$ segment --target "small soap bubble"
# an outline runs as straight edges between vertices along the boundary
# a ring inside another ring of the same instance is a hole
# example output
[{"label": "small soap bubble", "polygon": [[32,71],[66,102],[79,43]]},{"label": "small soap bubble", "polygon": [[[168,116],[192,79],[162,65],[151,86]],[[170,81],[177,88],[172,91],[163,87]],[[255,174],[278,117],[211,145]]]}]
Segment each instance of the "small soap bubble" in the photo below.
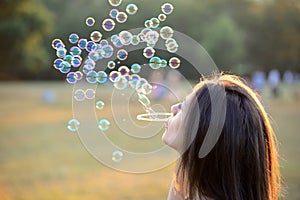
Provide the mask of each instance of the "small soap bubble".
[{"label": "small soap bubble", "polygon": [[99,129],[103,131],[107,131],[108,130],[110,126],[110,122],[106,119],[101,119],[98,123],[98,125]]},{"label": "small soap bubble", "polygon": [[87,44],[87,40],[85,39],[79,39],[78,43],[78,47],[81,49],[85,49]]},{"label": "small soap bubble", "polygon": [[69,72],[70,72],[71,68],[71,64],[69,62],[63,61],[59,66],[59,68],[60,72],[65,74]]},{"label": "small soap bubble", "polygon": [[99,71],[98,74],[97,78],[97,82],[103,84],[101,83],[105,83],[107,81],[107,77],[108,77],[106,73],[107,72],[101,71]]},{"label": "small soap bubble", "polygon": [[142,87],[144,84],[148,83],[148,81],[146,79],[142,78],[140,78],[136,86],[135,90],[139,93],[141,93]]},{"label": "small soap bubble", "polygon": [[171,53],[175,53],[178,49],[178,45],[176,41],[174,42],[170,42],[166,44],[167,51]]},{"label": "small soap bubble", "polygon": [[116,17],[116,19],[118,23],[125,23],[126,22],[128,17],[126,13],[124,12],[119,12]]},{"label": "small soap bubble", "polygon": [[93,70],[95,68],[96,62],[93,60],[88,58],[88,60],[87,58],[84,62],[84,67],[88,70]]},{"label": "small soap bubble", "polygon": [[120,66],[118,70],[122,76],[128,75],[130,71],[128,67],[126,66],[121,66],[121,68]]},{"label": "small soap bubble", "polygon": [[95,97],[95,90],[91,89],[87,89],[85,92],[85,98],[88,99],[94,99]]},{"label": "small soap bubble", "polygon": [[153,88],[151,84],[147,83],[143,84],[141,88],[141,92],[146,95],[150,94],[151,93]]},{"label": "small soap bubble", "polygon": [[151,28],[152,26],[152,21],[151,20],[147,20],[144,22],[144,26],[147,28]]},{"label": "small soap bubble", "polygon": [[118,163],[119,162],[122,160],[124,155],[123,152],[122,152],[118,150],[117,150],[113,152],[112,155],[112,159],[113,161]]},{"label": "small soap bubble", "polygon": [[102,56],[105,58],[110,58],[113,54],[113,46],[109,45],[106,45],[102,47]]},{"label": "small soap bubble", "polygon": [[135,63],[135,65],[134,63],[131,67],[131,72],[136,74],[139,73],[140,73],[141,69],[141,68],[140,64]]},{"label": "small soap bubble", "polygon": [[105,46],[109,44],[107,40],[106,39],[102,39],[99,44],[100,44],[101,47]]},{"label": "small soap bubble", "polygon": [[180,59],[176,57],[172,57],[172,59],[171,57],[169,61],[169,65],[172,69],[176,69],[179,68],[180,64]]},{"label": "small soap bubble", "polygon": [[155,45],[159,39],[159,33],[156,31],[149,31],[148,33],[147,31],[146,37],[147,45],[149,45],[153,43]]},{"label": "small soap bubble", "polygon": [[118,38],[117,38],[114,43],[113,43],[115,47],[119,48],[123,47],[123,45],[120,39]]},{"label": "small soap bubble", "polygon": [[62,39],[55,38],[57,39],[53,39],[52,42],[52,47],[53,49],[57,49],[58,47],[57,48],[58,44],[62,44],[64,43],[60,40]]},{"label": "small soap bubble", "polygon": [[115,78],[114,83],[114,87],[119,90],[122,90],[126,88],[128,84],[128,80],[123,76],[119,76]]},{"label": "small soap bubble", "polygon": [[161,8],[163,13],[167,15],[168,15],[172,13],[174,9],[173,5],[169,3],[164,3],[166,4],[163,4]]},{"label": "small soap bubble", "polygon": [[81,80],[83,77],[83,73],[80,71],[76,71],[75,73],[75,77],[77,81]]},{"label": "small soap bubble", "polygon": [[174,32],[174,31],[171,27],[167,26],[165,26],[161,28],[160,33],[161,38],[165,40],[172,37]]},{"label": "small soap bubble", "polygon": [[72,44],[76,44],[78,42],[79,38],[79,36],[77,34],[73,33],[69,35],[69,42]]},{"label": "small soap bubble", "polygon": [[105,104],[103,101],[100,100],[96,102],[96,107],[98,110],[102,110],[104,108]]},{"label": "small soap bubble", "polygon": [[126,7],[126,11],[129,15],[133,15],[137,13],[138,9],[139,8],[135,5],[137,4],[128,4]]},{"label": "small soap bubble", "polygon": [[112,70],[113,69],[115,68],[116,64],[114,61],[110,61],[107,63],[107,67]]},{"label": "small soap bubble", "polygon": [[102,34],[98,31],[93,31],[90,35],[90,39],[94,42],[99,42],[101,40],[102,36]]},{"label": "small soap bubble", "polygon": [[103,30],[108,31],[112,31],[114,29],[115,25],[115,23],[113,19],[108,18],[104,20],[102,24],[102,26]]},{"label": "small soap bubble", "polygon": [[132,74],[134,75],[131,75],[129,82],[130,86],[134,89],[136,89],[138,82],[139,84],[140,76],[136,74]]},{"label": "small soap bubble", "polygon": [[159,69],[161,65],[161,59],[158,57],[152,57],[149,61],[149,66],[153,69]]},{"label": "small soap bubble", "polygon": [[95,19],[92,17],[87,17],[86,20],[86,25],[89,26],[93,26],[95,23]]},{"label": "small soap bubble", "polygon": [[133,35],[131,40],[131,44],[135,46],[139,44],[140,43],[140,39],[137,35]]},{"label": "small soap bubble", "polygon": [[128,53],[125,49],[121,49],[119,50],[118,50],[117,54],[117,58],[122,61],[127,59],[128,55]]},{"label": "small soap bubble", "polygon": [[59,69],[60,68],[60,64],[64,61],[61,59],[56,59],[55,61],[54,59],[53,66],[55,69]]},{"label": "small soap bubble", "polygon": [[161,59],[161,63],[160,67],[163,68],[167,67],[168,63],[165,59]]},{"label": "small soap bubble", "polygon": [[85,48],[87,52],[88,52],[92,51],[93,47],[94,49],[95,43],[96,42],[90,41],[88,42],[87,43],[86,48]]},{"label": "small soap bubble", "polygon": [[58,58],[62,58],[66,56],[67,51],[66,48],[62,47],[61,47],[57,49],[56,54]]},{"label": "small soap bubble", "polygon": [[152,18],[151,20],[152,24],[151,22],[151,28],[158,28],[160,24],[160,21],[156,18]]},{"label": "small soap bubble", "polygon": [[74,94],[74,99],[77,101],[83,101],[85,98],[85,94],[84,90],[80,89],[77,89]]},{"label": "small soap bubble", "polygon": [[119,37],[123,45],[129,45],[131,42],[133,35],[128,31],[122,31],[119,33]]},{"label": "small soap bubble", "polygon": [[86,74],[86,78],[87,82],[93,84],[97,82],[97,78],[98,76],[97,72],[93,71],[90,71]]},{"label": "small soap bubble", "polygon": [[79,129],[80,123],[77,119],[71,119],[70,121],[69,119],[67,126],[68,130],[73,131],[71,132],[75,132]]},{"label": "small soap bubble", "polygon": [[110,5],[115,7],[119,6],[122,2],[122,0],[108,0],[108,1]]},{"label": "small soap bubble", "polygon": [[71,84],[75,84],[77,81],[76,77],[74,72],[69,72],[66,77],[67,82]]},{"label": "small soap bubble", "polygon": [[116,9],[111,9],[109,13],[109,16],[113,19],[115,19],[119,11]]},{"label": "small soap bubble", "polygon": [[158,18],[161,22],[165,21],[167,17],[166,16],[165,14],[159,14]]},{"label": "small soap bubble", "polygon": [[73,57],[74,56],[68,55],[67,55],[63,58],[64,60],[65,61],[71,64]]},{"label": "small soap bubble", "polygon": [[104,58],[102,57],[102,53],[98,51],[91,51],[90,53],[89,51],[88,57],[96,62],[100,59]]},{"label": "small soap bubble", "polygon": [[109,78],[111,82],[115,82],[116,78],[120,76],[121,76],[120,72],[116,71],[111,71],[113,72],[110,72]]},{"label": "small soap bubble", "polygon": [[70,54],[73,56],[77,56],[81,55],[82,51],[79,47],[75,46],[74,46],[70,48]]},{"label": "small soap bubble", "polygon": [[147,47],[143,50],[143,54],[145,58],[150,58],[154,56],[155,54],[155,49],[151,47]]}]

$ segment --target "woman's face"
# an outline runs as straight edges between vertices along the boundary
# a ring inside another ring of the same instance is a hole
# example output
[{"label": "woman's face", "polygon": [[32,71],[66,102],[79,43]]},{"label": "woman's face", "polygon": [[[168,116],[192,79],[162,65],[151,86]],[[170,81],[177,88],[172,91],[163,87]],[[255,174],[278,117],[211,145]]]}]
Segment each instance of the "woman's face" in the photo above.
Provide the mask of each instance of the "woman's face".
[{"label": "woman's face", "polygon": [[184,133],[183,135],[183,123],[188,113],[189,107],[191,104],[192,100],[195,95],[195,93],[193,92],[185,98],[185,100],[181,103],[176,104],[172,106],[171,107],[171,111],[173,114],[173,116],[169,118],[165,125],[165,129],[166,129],[162,137],[162,139],[164,143],[178,151],[180,151],[180,148],[182,145]]}]

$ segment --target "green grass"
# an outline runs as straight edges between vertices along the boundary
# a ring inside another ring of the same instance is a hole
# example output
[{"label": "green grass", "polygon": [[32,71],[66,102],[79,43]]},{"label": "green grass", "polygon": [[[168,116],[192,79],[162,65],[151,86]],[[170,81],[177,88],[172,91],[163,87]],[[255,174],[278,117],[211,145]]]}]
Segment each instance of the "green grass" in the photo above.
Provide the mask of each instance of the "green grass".
[{"label": "green grass", "polygon": [[[36,199],[68,199],[72,200],[81,199],[147,199],[166,199],[174,165],[152,173],[136,175],[121,173],[106,167],[92,157],[86,150],[76,134],[69,132],[66,128],[66,123],[72,116],[71,96],[72,87],[62,83],[46,82],[42,83],[0,83],[0,112],[0,200],[19,199],[23,200]],[[285,97],[272,101],[268,96],[268,90],[263,94],[268,112],[273,116],[274,126],[280,145],[281,164],[283,179],[286,185],[286,196],[282,199],[289,199],[293,200],[300,199],[300,156],[299,134],[300,126],[300,101],[290,98],[290,89],[282,88]],[[57,98],[55,104],[46,104],[40,99],[45,88],[55,91]]]}]

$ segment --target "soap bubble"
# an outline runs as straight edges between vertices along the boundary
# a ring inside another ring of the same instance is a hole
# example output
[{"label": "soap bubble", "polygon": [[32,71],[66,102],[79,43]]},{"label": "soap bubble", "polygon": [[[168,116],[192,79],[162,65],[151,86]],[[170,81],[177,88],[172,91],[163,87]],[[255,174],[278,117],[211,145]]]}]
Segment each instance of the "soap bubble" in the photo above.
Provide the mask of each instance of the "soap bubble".
[{"label": "soap bubble", "polygon": [[98,74],[97,79],[98,83],[102,83],[101,84],[106,82],[108,76],[107,76],[106,72],[102,71],[99,71]]},{"label": "soap bubble", "polygon": [[126,22],[128,17],[126,13],[124,12],[119,12],[116,17],[116,19],[118,23],[125,23]]},{"label": "soap bubble", "polygon": [[113,47],[110,45],[106,45],[102,47],[102,56],[105,58],[110,58],[113,54]]},{"label": "soap bubble", "polygon": [[88,70],[93,70],[95,68],[96,62],[91,59],[90,60],[89,58],[85,60],[84,63],[84,67]]},{"label": "soap bubble", "polygon": [[149,82],[145,79],[144,78],[140,78],[136,85],[135,90],[139,93],[140,93],[143,85]]},{"label": "soap bubble", "polygon": [[100,100],[96,102],[96,107],[98,110],[102,110],[104,108],[105,104],[103,101]]},{"label": "soap bubble", "polygon": [[122,2],[122,0],[108,0],[108,1],[110,5],[115,7],[119,6]]},{"label": "soap bubble", "polygon": [[109,45],[109,43],[106,39],[102,39],[99,43],[101,47],[108,45]]},{"label": "soap bubble", "polygon": [[137,4],[128,4],[126,7],[126,11],[129,15],[133,15],[137,13],[138,9],[139,8],[135,5]]},{"label": "soap bubble", "polygon": [[130,71],[128,67],[126,66],[121,66],[121,68],[120,66],[118,70],[122,76],[128,75]]},{"label": "soap bubble", "polygon": [[121,76],[120,72],[116,71],[111,71],[113,72],[110,72],[109,78],[111,82],[115,82],[116,78],[120,76]]},{"label": "soap bubble", "polygon": [[133,35],[131,40],[131,44],[135,46],[139,44],[140,43],[140,39],[137,35]]},{"label": "soap bubble", "polygon": [[80,66],[82,62],[82,60],[81,56],[73,56],[71,63],[72,66],[76,68]]},{"label": "soap bubble", "polygon": [[95,45],[95,42],[91,41],[90,41],[88,42],[87,43],[86,48],[85,48],[87,52],[93,51],[92,50]]},{"label": "soap bubble", "polygon": [[120,50],[119,49],[117,53],[117,57],[119,60],[123,60],[122,61],[127,59],[128,55],[128,53],[125,49],[121,49]]},{"label": "soap bubble", "polygon": [[77,81],[81,80],[83,77],[83,73],[80,71],[76,71],[75,73],[75,77]]},{"label": "soap bubble", "polygon": [[114,29],[115,25],[115,23],[113,19],[108,18],[104,20],[102,24],[102,28],[106,31],[112,31]]},{"label": "soap bubble", "polygon": [[86,76],[86,78],[87,82],[93,84],[97,82],[97,78],[98,76],[97,72],[93,71],[89,71]]},{"label": "soap bubble", "polygon": [[174,31],[171,27],[167,26],[165,26],[161,28],[160,33],[161,38],[166,40],[167,39],[172,37],[174,32]]},{"label": "soap bubble", "polygon": [[158,18],[161,22],[165,21],[167,17],[166,16],[165,14],[159,14]]},{"label": "soap bubble", "polygon": [[85,98],[85,94],[84,90],[80,89],[77,89],[74,94],[74,99],[77,101],[83,101]]},{"label": "soap bubble", "polygon": [[68,121],[68,125],[67,126],[68,130],[73,131],[71,132],[75,132],[79,129],[80,123],[77,119],[72,119]]},{"label": "soap bubble", "polygon": [[136,74],[139,73],[140,73],[141,69],[141,68],[140,64],[135,63],[135,65],[134,63],[131,67],[131,72]]},{"label": "soap bubble", "polygon": [[160,67],[163,68],[167,67],[168,63],[165,59],[161,59],[161,63]]},{"label": "soap bubble", "polygon": [[57,39],[53,39],[52,42],[52,48],[57,49],[59,44],[63,44],[64,43],[60,40],[62,39],[55,38]]},{"label": "soap bubble", "polygon": [[85,49],[87,44],[87,40],[85,39],[79,39],[78,43],[78,47],[81,49]]},{"label": "soap bubble", "polygon": [[102,34],[98,31],[93,31],[90,35],[90,39],[94,42],[99,42],[101,40],[102,36]]},{"label": "soap bubble", "polygon": [[118,37],[113,44],[114,44],[115,47],[119,48],[123,47],[123,45],[120,39],[118,38],[120,37]]},{"label": "soap bubble", "polygon": [[123,159],[123,155],[124,156],[122,152],[118,150],[117,150],[113,152],[112,155],[112,160],[115,162],[119,162]]},{"label": "soap bubble", "polygon": [[73,57],[74,56],[68,55],[67,55],[63,58],[64,60],[65,61],[71,64]]},{"label": "soap bubble", "polygon": [[130,76],[129,85],[134,89],[136,89],[138,83],[140,79],[140,76],[136,74],[134,74]]},{"label": "soap bubble", "polygon": [[81,55],[82,51],[79,47],[75,46],[74,46],[70,48],[70,54],[73,56],[77,56]]},{"label": "soap bubble", "polygon": [[65,56],[67,52],[66,48],[62,47],[61,47],[59,48],[58,48],[56,52],[56,56],[59,58],[61,58],[65,57]]},{"label": "soap bubble", "polygon": [[169,61],[169,65],[172,69],[176,69],[179,68],[180,64],[180,59],[176,57],[172,57],[172,59],[171,57]]},{"label": "soap bubble", "polygon": [[94,99],[95,97],[95,90],[91,89],[87,89],[85,92],[85,98],[88,99]]},{"label": "soap bubble", "polygon": [[152,57],[149,61],[149,66],[153,69],[159,69],[161,65],[161,59],[158,57]]},{"label": "soap bubble", "polygon": [[86,25],[89,26],[93,26],[95,23],[95,19],[92,17],[87,17],[86,20]]},{"label": "soap bubble", "polygon": [[126,88],[128,84],[128,83],[127,79],[123,76],[119,76],[115,78],[114,83],[114,87],[119,90],[122,90]]},{"label": "soap bubble", "polygon": [[151,25],[152,28],[158,28],[160,24],[160,21],[156,18],[152,18],[151,21],[152,22]]},{"label": "soap bubble", "polygon": [[69,62],[63,61],[59,66],[60,73],[61,72],[65,74],[69,72],[70,72],[71,68],[71,64]]},{"label": "soap bubble", "polygon": [[133,36],[132,35],[129,31],[122,31],[119,33],[119,37],[123,45],[129,45],[131,42]]},{"label": "soap bubble", "polygon": [[73,33],[69,35],[69,42],[72,44],[76,44],[78,42],[79,38],[79,36],[77,34]]},{"label": "soap bubble", "polygon": [[74,72],[69,72],[66,77],[67,82],[71,84],[75,84],[77,81],[76,77]]},{"label": "soap bubble", "polygon": [[115,19],[119,11],[116,9],[111,9],[109,13],[109,16],[114,19]]},{"label": "soap bubble", "polygon": [[147,83],[146,83],[144,84],[143,84],[141,88],[141,92],[146,95],[151,93],[152,92],[152,88],[153,88],[151,84]]},{"label": "soap bubble", "polygon": [[59,69],[60,68],[60,64],[64,61],[61,59],[55,59],[53,63],[53,67],[56,69]]},{"label": "soap bubble", "polygon": [[167,51],[171,53],[175,53],[178,49],[178,45],[176,41],[174,42],[170,42],[166,44]]},{"label": "soap bubble", "polygon": [[88,55],[88,57],[96,62],[100,59],[104,58],[102,57],[102,53],[98,50],[96,51],[91,51]]},{"label": "soap bubble", "polygon": [[110,126],[110,122],[106,119],[102,119],[98,122],[98,126],[100,130],[104,131],[108,130]]},{"label": "soap bubble", "polygon": [[110,61],[107,63],[107,67],[110,69],[114,69],[116,65],[117,64],[113,61]]},{"label": "soap bubble", "polygon": [[147,47],[143,50],[143,54],[145,58],[149,58],[153,57],[155,53],[155,49],[151,47]]},{"label": "soap bubble", "polygon": [[169,3],[164,3],[166,4],[163,4],[161,8],[163,13],[168,15],[172,13],[174,9],[173,5]]}]

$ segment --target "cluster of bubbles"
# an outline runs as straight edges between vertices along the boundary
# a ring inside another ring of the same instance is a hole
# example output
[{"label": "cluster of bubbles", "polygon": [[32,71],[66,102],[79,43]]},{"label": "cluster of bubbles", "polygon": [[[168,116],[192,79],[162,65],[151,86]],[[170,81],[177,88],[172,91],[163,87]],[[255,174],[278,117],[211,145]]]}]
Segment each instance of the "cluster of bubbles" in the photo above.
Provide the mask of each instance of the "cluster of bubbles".
[{"label": "cluster of bubbles", "polygon": [[[180,68],[180,58],[174,57],[167,60],[156,55],[155,47],[160,38],[164,41],[166,50],[171,53],[175,53],[178,49],[178,45],[176,41],[173,37],[175,31],[169,26],[164,26],[159,29],[160,26],[174,10],[173,4],[168,3],[164,3],[161,8],[162,13],[155,17],[145,20],[143,29],[137,34],[133,34],[129,31],[125,30],[111,36],[109,40],[103,39],[101,30],[95,30],[90,33],[89,38],[84,38],[75,33],[70,33],[68,41],[71,45],[68,51],[65,44],[62,40],[57,38],[52,41],[52,46],[56,51],[57,59],[54,60],[53,67],[66,75],[66,81],[71,84],[75,84],[79,81],[84,80],[91,84],[103,84],[110,81],[116,89],[121,90],[130,87],[137,91],[139,101],[147,112],[152,112],[151,107],[151,103],[147,96],[152,92],[152,85],[146,79],[139,76],[139,74],[143,68],[148,66],[154,70],[167,67],[174,69]],[[113,31],[117,23],[122,24],[126,22],[129,16],[134,15],[138,12],[138,5],[131,3],[127,5],[125,11],[118,10],[118,6],[122,5],[122,0],[108,0],[109,4],[114,7],[109,12],[109,16],[101,22],[102,30],[107,32]],[[134,63],[130,66],[123,65],[120,63],[128,58],[128,52],[122,47],[130,45],[135,46],[145,42],[146,46],[143,50],[143,56],[148,60],[148,64],[142,65],[138,63]],[[95,99],[95,89],[77,89],[74,93],[74,99],[77,101],[91,100]],[[78,131],[80,124],[78,120],[73,119],[68,122],[67,128],[71,131]],[[96,71],[96,62],[104,59],[108,59],[107,66],[108,70]],[[98,126],[101,131],[107,131],[110,126],[110,122],[106,119],[102,119],[98,121]],[[122,161],[123,153],[118,150],[113,152],[112,159],[116,162]],[[94,17],[88,16],[85,21],[86,25],[91,27],[97,23]],[[96,109],[101,110],[105,107],[105,103],[100,100],[95,105]],[[83,60],[81,56],[84,51],[88,54],[87,58]],[[116,53],[117,63],[113,58],[115,51]],[[81,72],[78,68],[81,67]]]}]

